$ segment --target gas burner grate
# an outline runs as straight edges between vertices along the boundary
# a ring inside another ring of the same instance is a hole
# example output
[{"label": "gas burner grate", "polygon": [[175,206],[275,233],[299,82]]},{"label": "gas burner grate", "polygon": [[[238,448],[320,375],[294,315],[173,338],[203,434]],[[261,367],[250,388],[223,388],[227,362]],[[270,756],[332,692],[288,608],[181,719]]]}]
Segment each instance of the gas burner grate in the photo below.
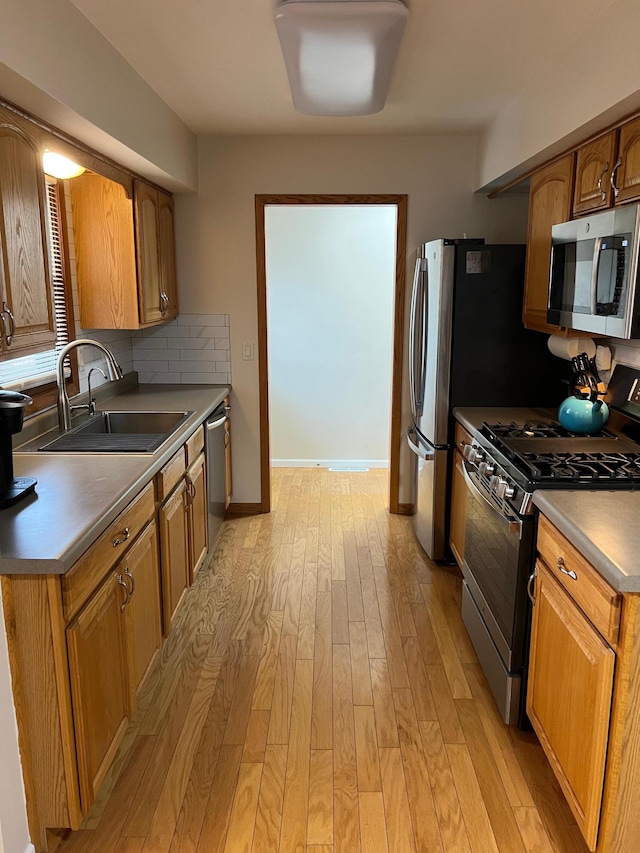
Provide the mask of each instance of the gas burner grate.
[{"label": "gas burner grate", "polygon": [[640,482],[640,453],[564,453],[536,454],[524,452],[520,457],[526,465],[528,476],[537,483],[560,481],[569,481],[577,483],[611,481],[629,481]]},{"label": "gas burner grate", "polygon": [[[514,422],[489,424],[485,422],[482,428],[483,434],[495,441],[507,441],[512,439],[527,438],[575,438],[579,436],[567,430],[556,422],[530,422],[518,423]],[[612,433],[604,430],[597,434],[601,437],[612,437]]]}]

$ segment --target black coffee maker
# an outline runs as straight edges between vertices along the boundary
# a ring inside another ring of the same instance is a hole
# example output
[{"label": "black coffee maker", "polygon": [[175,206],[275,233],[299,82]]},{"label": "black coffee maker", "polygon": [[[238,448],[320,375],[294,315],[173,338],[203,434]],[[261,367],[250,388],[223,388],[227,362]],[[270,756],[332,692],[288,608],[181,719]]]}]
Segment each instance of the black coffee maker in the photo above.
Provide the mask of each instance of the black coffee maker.
[{"label": "black coffee maker", "polygon": [[25,407],[32,403],[31,397],[21,393],[0,389],[0,509],[11,506],[27,496],[33,492],[37,481],[33,478],[23,477],[14,478],[13,471],[13,460],[12,435],[20,432],[23,425]]}]

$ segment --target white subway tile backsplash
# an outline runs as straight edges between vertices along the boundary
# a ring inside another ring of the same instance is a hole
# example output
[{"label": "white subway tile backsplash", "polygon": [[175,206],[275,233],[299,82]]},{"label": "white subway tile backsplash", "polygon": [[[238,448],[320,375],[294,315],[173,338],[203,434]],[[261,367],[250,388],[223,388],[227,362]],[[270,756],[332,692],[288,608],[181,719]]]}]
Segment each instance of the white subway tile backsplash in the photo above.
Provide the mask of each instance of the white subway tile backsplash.
[{"label": "white subway tile backsplash", "polygon": [[194,325],[190,327],[190,333],[191,337],[219,338],[220,339],[230,337],[230,331],[229,327],[223,327]]},{"label": "white subway tile backsplash", "polygon": [[[208,362],[212,362],[225,357],[224,355],[212,348],[204,348],[197,350],[190,349],[186,350],[180,350],[180,359],[183,361]],[[176,355],[172,353],[172,358]]]},{"label": "white subway tile backsplash", "polygon": [[160,337],[167,338],[176,337],[183,337],[188,338],[190,334],[188,326],[178,326],[175,320],[173,322],[159,326],[141,330],[144,338]]},{"label": "white subway tile backsplash", "polygon": [[215,338],[214,343],[215,349],[220,350],[230,350],[230,340],[222,338]]},{"label": "white subway tile backsplash", "polygon": [[230,384],[230,376],[226,373],[211,373],[202,372],[198,373],[181,373],[181,384],[206,384],[210,383],[217,384]]},{"label": "white subway tile backsplash", "polygon": [[159,361],[164,360],[165,362],[172,356],[167,349],[157,348],[153,349],[134,349],[134,361],[139,362]]},{"label": "white subway tile backsplash", "polygon": [[[180,374],[148,371],[142,371],[138,370],[138,379],[139,383],[144,384],[158,383],[181,384],[182,382]],[[207,380],[210,382],[213,380]]]},{"label": "white subway tile backsplash", "polygon": [[168,339],[167,342],[168,348],[174,350],[178,349],[182,351],[194,351],[199,350],[214,349],[215,339],[202,337],[194,338],[176,338]]},{"label": "white subway tile backsplash", "polygon": [[132,343],[133,351],[136,352],[147,350],[157,350],[162,349],[167,350],[169,338],[157,336],[155,337],[150,337],[144,338],[144,337],[132,339]]},{"label": "white subway tile backsplash", "polygon": [[177,319],[178,325],[199,326],[208,326],[223,327],[228,325],[227,320],[227,315],[219,314],[180,314]]}]

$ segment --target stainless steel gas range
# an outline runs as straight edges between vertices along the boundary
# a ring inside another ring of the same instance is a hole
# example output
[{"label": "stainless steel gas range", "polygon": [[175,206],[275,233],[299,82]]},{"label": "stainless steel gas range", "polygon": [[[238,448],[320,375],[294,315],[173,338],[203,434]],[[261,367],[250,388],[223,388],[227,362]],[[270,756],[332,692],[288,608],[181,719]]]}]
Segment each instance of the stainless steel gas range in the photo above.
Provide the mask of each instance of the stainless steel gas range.
[{"label": "stainless steel gas range", "polygon": [[525,686],[531,609],[526,589],[533,576],[537,517],[532,498],[535,489],[640,489],[640,404],[632,401],[635,387],[640,387],[640,374],[627,368],[617,368],[609,396],[615,430],[603,431],[595,436],[580,436],[568,432],[552,420],[527,423],[484,423],[472,442],[463,447],[463,472],[468,490],[466,525],[462,616],[505,722],[524,724]]}]

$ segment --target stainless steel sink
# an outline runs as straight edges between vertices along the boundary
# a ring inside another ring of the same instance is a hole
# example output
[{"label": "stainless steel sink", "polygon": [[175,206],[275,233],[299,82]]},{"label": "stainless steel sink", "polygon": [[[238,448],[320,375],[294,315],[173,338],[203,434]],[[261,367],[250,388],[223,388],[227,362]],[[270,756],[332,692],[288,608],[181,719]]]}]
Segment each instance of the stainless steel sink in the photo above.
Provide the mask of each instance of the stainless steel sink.
[{"label": "stainless steel sink", "polygon": [[39,447],[39,451],[56,452],[117,453],[151,453],[158,449],[184,422],[193,412],[135,412],[105,411],[97,413],[70,431]]}]

